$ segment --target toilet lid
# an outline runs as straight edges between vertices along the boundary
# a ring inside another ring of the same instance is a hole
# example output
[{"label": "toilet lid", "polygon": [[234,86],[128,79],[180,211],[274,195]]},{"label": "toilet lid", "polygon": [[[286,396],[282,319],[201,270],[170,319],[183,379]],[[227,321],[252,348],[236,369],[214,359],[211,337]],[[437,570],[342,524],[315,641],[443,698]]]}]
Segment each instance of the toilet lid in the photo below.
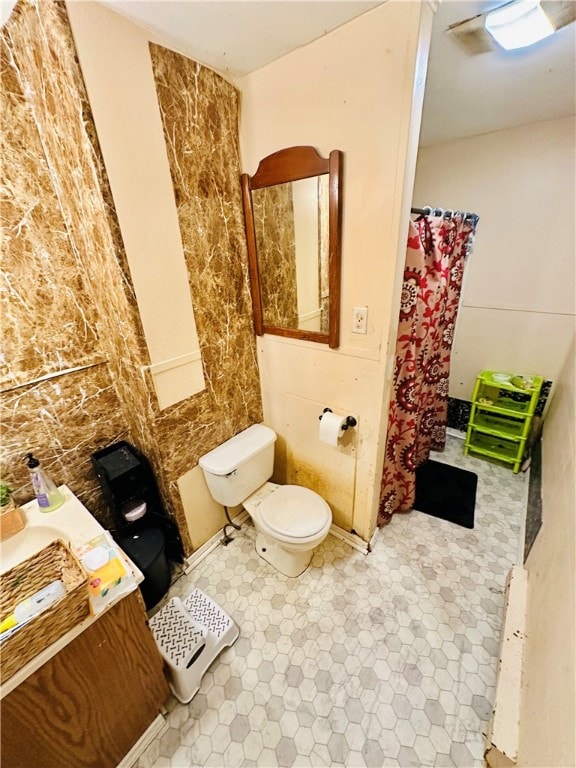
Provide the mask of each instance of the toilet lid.
[{"label": "toilet lid", "polygon": [[260,515],[264,523],[274,532],[294,538],[305,538],[315,535],[325,527],[331,519],[331,509],[325,500],[315,492],[300,486],[286,485],[279,487],[264,500],[260,508]]}]

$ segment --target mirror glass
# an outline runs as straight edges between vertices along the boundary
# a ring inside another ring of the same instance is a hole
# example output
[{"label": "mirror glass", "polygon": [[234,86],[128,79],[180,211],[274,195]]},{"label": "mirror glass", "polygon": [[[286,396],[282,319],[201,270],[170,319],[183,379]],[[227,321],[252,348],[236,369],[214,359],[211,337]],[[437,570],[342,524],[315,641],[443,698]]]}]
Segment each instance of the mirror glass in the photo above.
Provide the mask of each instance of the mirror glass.
[{"label": "mirror glass", "polygon": [[243,175],[242,180],[255,328],[258,334],[267,333],[328,343],[332,347],[338,347],[340,279],[340,221],[339,196],[341,153],[336,150],[325,160],[311,147],[293,147],[276,153],[264,159],[253,177]]},{"label": "mirror glass", "polygon": [[328,261],[328,174],[253,190],[252,197],[263,322],[266,326],[276,326],[327,333],[329,296]]}]

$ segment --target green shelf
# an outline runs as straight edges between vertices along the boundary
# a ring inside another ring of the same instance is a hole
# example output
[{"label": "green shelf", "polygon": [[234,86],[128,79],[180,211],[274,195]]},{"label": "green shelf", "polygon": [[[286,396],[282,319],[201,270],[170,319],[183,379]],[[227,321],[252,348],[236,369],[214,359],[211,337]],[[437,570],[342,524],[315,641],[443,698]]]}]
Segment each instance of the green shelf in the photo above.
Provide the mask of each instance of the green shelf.
[{"label": "green shelf", "polygon": [[484,394],[482,399],[477,401],[477,405],[488,410],[489,409],[499,413],[516,413],[522,415],[529,414],[530,400],[525,401],[513,400],[509,398],[496,396],[492,397],[488,397]]},{"label": "green shelf", "polygon": [[518,450],[524,446],[518,441],[507,440],[502,437],[477,430],[473,430],[472,438],[468,445],[470,450],[476,450],[506,461],[518,461]]},{"label": "green shelf", "polygon": [[534,394],[539,394],[544,380],[539,376],[528,376],[521,374],[517,374],[485,370],[479,374],[477,381],[489,386],[499,389],[517,393]]},{"label": "green shelf", "polygon": [[478,429],[491,434],[514,438],[525,438],[525,434],[526,420],[507,417],[505,415],[488,412],[478,409],[474,421],[473,426]]},{"label": "green shelf", "polygon": [[513,471],[518,473],[523,457],[532,418],[537,406],[539,396],[543,381],[543,377],[503,373],[486,370],[478,375],[473,392],[471,413],[466,438],[464,454],[472,453],[502,461],[513,465]]}]

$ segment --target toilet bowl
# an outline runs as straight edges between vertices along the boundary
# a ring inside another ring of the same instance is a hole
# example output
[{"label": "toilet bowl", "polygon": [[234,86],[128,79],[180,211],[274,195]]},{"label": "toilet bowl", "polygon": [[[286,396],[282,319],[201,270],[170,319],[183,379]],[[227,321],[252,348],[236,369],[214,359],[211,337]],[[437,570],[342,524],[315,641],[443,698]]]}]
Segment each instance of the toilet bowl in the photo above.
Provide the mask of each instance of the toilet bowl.
[{"label": "toilet bowl", "polygon": [[297,577],[309,566],[315,548],[322,542],[328,533],[332,522],[331,508],[320,495],[309,489],[294,485],[279,485],[268,481],[272,474],[273,467],[275,432],[264,425],[258,424],[250,427],[200,458],[199,462],[212,497],[226,507],[242,504],[252,519],[256,530],[256,552],[266,561],[286,576]]},{"label": "toilet bowl", "polygon": [[314,549],[324,540],[330,529],[332,518],[331,509],[324,499],[316,493],[304,487],[292,485],[279,485],[267,482],[242,504],[251,517],[257,532],[256,541],[256,550],[261,557],[287,576],[295,577],[301,574],[308,566],[312,558]]}]

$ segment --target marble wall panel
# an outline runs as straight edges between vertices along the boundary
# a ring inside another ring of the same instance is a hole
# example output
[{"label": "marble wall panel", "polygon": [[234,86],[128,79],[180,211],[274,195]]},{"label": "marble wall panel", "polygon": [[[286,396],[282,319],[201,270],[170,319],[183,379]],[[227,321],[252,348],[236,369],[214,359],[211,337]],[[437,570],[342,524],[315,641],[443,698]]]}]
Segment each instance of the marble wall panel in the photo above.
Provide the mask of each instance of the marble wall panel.
[{"label": "marble wall panel", "polygon": [[252,191],[255,230],[263,320],[265,325],[295,329],[299,327],[297,296],[294,212],[291,183],[287,183]]},{"label": "marble wall panel", "polygon": [[56,371],[92,363],[102,357],[96,329],[96,311],[89,299],[84,276],[70,243],[29,103],[25,100],[6,41],[2,39],[0,43],[2,96],[2,109],[0,113],[0,151],[2,158],[2,182],[0,190],[0,200],[3,234],[1,285],[2,304],[1,345],[3,357],[0,375],[0,388],[16,386]]},{"label": "marble wall panel", "polygon": [[128,439],[128,432],[107,364],[103,363],[19,388],[0,394],[0,420],[3,426],[1,451],[4,465],[10,466],[10,477],[15,489],[15,499],[21,503],[33,497],[28,471],[22,457],[30,450],[41,460],[44,467],[57,484],[66,483],[106,528],[113,526],[90,462],[91,453],[115,441]]},{"label": "marble wall panel", "polygon": [[[139,343],[138,316],[130,287],[120,266],[117,249],[109,221],[109,207],[104,199],[100,175],[101,163],[86,127],[89,108],[63,3],[28,1],[18,5],[5,30],[18,77],[30,103],[43,151],[46,157],[71,246],[82,269],[97,316],[98,329],[102,345],[119,385],[125,381],[124,370],[138,370],[142,364],[143,345]],[[131,398],[121,398],[126,402],[134,401],[137,382],[130,382]],[[66,280],[66,274],[59,274],[59,285]],[[140,375],[140,390],[144,390],[144,383]]]},{"label": "marble wall panel", "polygon": [[204,369],[207,390],[160,413],[158,420],[159,433],[166,437],[163,446],[165,466],[169,468],[171,482],[197,464],[198,457],[251,424],[263,420],[248,280],[247,255],[241,195],[238,126],[239,95],[234,87],[214,72],[181,55],[152,43],[150,48],[158,98],[163,124]]},{"label": "marble wall panel", "polygon": [[[65,255],[53,254],[53,290],[59,292],[70,289],[74,295],[74,302],[86,316],[95,318],[101,356],[108,362],[107,370],[117,395],[114,407],[114,419],[121,416],[124,426],[123,433],[152,459],[161,485],[167,486],[157,454],[153,427],[154,398],[147,386],[141,367],[148,362],[133,291],[130,282],[110,194],[64,4],[51,1],[26,0],[19,3],[2,31],[12,79],[25,97],[39,139],[33,145],[43,156],[35,165],[46,165],[66,234],[61,243]],[[21,180],[30,176],[25,144],[18,146],[19,165],[14,175]],[[13,455],[5,452],[3,470],[10,474],[25,445],[24,436],[20,449],[12,442]],[[52,222],[46,219],[40,221],[37,237],[39,242],[51,242]],[[58,405],[56,401],[51,408],[45,403],[45,409],[58,424]],[[81,273],[86,293],[79,292],[73,277]],[[74,491],[83,486],[82,472],[79,468],[77,482],[69,483]],[[57,317],[52,328],[55,349],[59,348]],[[67,252],[73,253],[77,264],[74,271],[66,261]],[[43,324],[37,307],[29,323]],[[105,444],[112,442],[119,429],[111,429]],[[57,453],[51,446],[40,446],[45,454]],[[14,325],[28,321],[21,311]],[[88,431],[100,428],[93,424],[86,424]],[[34,279],[30,269],[27,280]],[[31,423],[31,410],[26,423]]]}]

